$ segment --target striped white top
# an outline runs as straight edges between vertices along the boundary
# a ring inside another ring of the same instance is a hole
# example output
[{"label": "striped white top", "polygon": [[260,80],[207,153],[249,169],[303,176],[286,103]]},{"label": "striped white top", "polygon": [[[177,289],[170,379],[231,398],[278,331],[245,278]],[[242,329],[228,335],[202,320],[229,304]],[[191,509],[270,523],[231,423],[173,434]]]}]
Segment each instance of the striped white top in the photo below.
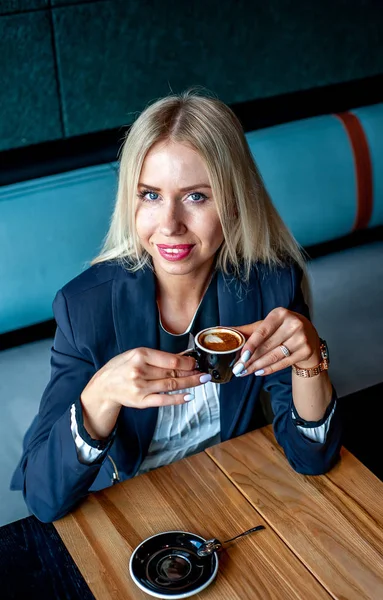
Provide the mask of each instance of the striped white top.
[{"label": "striped white top", "polygon": [[194,394],[195,399],[185,404],[159,407],[157,422],[151,443],[146,457],[140,467],[138,474],[148,471],[173,462],[201,451],[221,441],[220,434],[220,419],[219,384],[209,382],[196,388],[191,388],[184,393],[190,392]]}]

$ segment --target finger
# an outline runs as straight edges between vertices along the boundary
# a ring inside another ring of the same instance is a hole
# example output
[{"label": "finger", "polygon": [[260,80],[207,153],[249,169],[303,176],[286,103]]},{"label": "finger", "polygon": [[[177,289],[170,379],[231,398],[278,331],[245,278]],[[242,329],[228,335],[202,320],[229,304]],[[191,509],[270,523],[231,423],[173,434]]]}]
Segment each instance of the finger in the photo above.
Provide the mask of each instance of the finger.
[{"label": "finger", "polygon": [[261,320],[256,322],[249,324],[241,326],[235,326],[235,329],[242,333],[246,339],[250,338],[254,330],[254,328],[256,328],[263,323],[263,320]]},{"label": "finger", "polygon": [[180,394],[150,394],[144,398],[140,404],[139,408],[159,407],[164,406],[177,405],[186,403],[194,400],[194,395],[190,390],[185,390]]},{"label": "finger", "polygon": [[164,369],[150,365],[145,365],[142,370],[142,378],[148,381],[153,380],[157,380],[169,378],[180,378],[189,377],[195,375],[201,375],[201,372],[197,370],[176,370]]},{"label": "finger", "polygon": [[299,345],[291,339],[291,329],[287,323],[283,323],[274,334],[273,334],[263,343],[255,349],[248,361],[247,361],[245,365],[248,369],[255,361],[271,352],[277,352],[280,359],[284,357],[284,354],[281,349],[281,345],[285,345],[290,353],[298,349]]},{"label": "finger", "polygon": [[254,374],[258,376],[265,376],[271,374],[289,367],[293,364],[298,363],[304,359],[306,355],[305,351],[298,347],[294,351],[294,343],[292,339],[286,341],[286,346],[290,348],[291,345],[291,353],[289,357],[285,357],[279,347],[276,348],[255,361],[246,369],[248,374]]},{"label": "finger", "polygon": [[[287,358],[282,352],[279,346],[268,352],[255,360],[252,356],[249,361],[242,363],[237,363],[233,369],[234,374],[238,377],[246,376],[251,375],[260,370],[265,369],[266,366],[270,365],[275,364]],[[263,375],[265,373],[259,373],[259,375]],[[290,356],[294,356],[292,352]],[[295,360],[294,361],[290,364],[294,364]]]},{"label": "finger", "polygon": [[192,357],[175,354],[148,348],[138,348],[133,351],[129,358],[129,362],[136,366],[140,366],[146,363],[146,364],[164,369],[180,371],[188,371],[195,370],[196,366],[196,360]]},{"label": "finger", "polygon": [[[240,358],[233,368],[233,373],[237,376],[250,372],[249,370],[253,362],[282,344],[291,336],[291,326],[287,321],[283,321],[281,325],[278,326],[278,321],[274,320],[264,331],[259,332],[259,329],[252,334],[242,349]],[[258,339],[263,339],[264,341],[259,344]],[[260,321],[262,329],[264,323]],[[272,333],[275,326],[276,330]],[[280,351],[283,357],[283,353]]]},{"label": "finger", "polygon": [[286,308],[279,307],[270,312],[264,321],[259,321],[259,326],[254,329],[254,324],[251,325],[253,332],[242,349],[241,353],[240,362],[236,364],[233,370],[234,374],[238,375],[255,360],[269,351],[273,348],[280,345],[291,336],[295,329],[294,321],[290,317],[290,313]]},{"label": "finger", "polygon": [[178,378],[170,378],[154,380],[149,381],[145,386],[145,390],[147,390],[147,394],[160,393],[168,393],[187,388],[197,387],[206,383],[212,379],[211,375],[198,372],[198,375]]},{"label": "finger", "polygon": [[280,307],[271,311],[263,321],[259,322],[259,325],[254,328],[254,324],[252,323],[253,331],[242,350],[241,354],[242,356],[247,349],[252,355],[257,348],[265,343],[281,326],[284,322],[288,314],[287,309]]}]

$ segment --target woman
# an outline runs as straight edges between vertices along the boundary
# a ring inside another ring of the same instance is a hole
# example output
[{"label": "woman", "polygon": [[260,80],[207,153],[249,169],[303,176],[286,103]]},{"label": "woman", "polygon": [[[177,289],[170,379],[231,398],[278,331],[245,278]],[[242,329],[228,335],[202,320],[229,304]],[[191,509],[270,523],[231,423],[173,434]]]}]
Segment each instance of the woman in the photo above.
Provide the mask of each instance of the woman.
[{"label": "woman", "polygon": [[[326,347],[311,323],[300,285],[304,268],[300,251],[272,205],[253,160],[239,122],[230,109],[218,100],[187,93],[159,100],[143,112],[132,127],[122,149],[117,202],[103,251],[88,269],[59,291],[53,304],[57,327],[52,353],[52,374],[41,402],[39,414],[26,437],[24,454],[13,487],[22,487],[30,510],[43,522],[63,517],[88,492],[171,462],[262,425],[260,406],[261,389],[270,393],[275,434],[293,468],[303,474],[318,474],[329,470],[339,456],[340,428],[335,395],[327,373]],[[180,354],[189,347],[189,334],[217,324],[237,327],[247,340],[230,382],[219,387],[208,374],[197,371],[194,359]]]}]

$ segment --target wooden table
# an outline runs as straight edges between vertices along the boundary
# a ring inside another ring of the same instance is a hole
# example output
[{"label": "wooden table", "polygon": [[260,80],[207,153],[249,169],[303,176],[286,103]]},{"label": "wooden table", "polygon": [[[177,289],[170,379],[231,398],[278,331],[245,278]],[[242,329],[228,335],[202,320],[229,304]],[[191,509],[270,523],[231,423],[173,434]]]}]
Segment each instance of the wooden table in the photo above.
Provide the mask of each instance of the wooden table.
[{"label": "wooden table", "polygon": [[195,597],[206,600],[299,599],[379,600],[383,598],[383,484],[345,449],[340,464],[325,476],[307,477],[295,473],[289,465],[270,428],[266,427],[221,444],[199,454],[91,495],[77,510],[54,524],[57,530],[97,600],[120,599],[149,599],[147,595],[138,589],[130,578],[128,566],[132,551],[144,539],[161,531],[176,530],[192,531],[206,538],[215,537],[226,539],[255,525],[264,524],[267,528],[229,546],[221,555],[218,577],[214,583]]}]

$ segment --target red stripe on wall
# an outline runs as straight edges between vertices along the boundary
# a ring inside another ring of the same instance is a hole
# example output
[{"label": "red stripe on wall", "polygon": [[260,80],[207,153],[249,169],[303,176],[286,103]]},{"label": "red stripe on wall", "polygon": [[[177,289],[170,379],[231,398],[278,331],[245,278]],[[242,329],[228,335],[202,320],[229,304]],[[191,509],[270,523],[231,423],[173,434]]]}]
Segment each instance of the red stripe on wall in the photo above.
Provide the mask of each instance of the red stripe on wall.
[{"label": "red stripe on wall", "polygon": [[362,126],[357,116],[349,112],[334,115],[339,118],[345,128],[352,147],[356,174],[357,188],[357,209],[355,221],[353,227],[353,231],[361,229],[367,228],[371,218],[373,207],[373,191],[372,166],[369,148],[366,136]]}]

